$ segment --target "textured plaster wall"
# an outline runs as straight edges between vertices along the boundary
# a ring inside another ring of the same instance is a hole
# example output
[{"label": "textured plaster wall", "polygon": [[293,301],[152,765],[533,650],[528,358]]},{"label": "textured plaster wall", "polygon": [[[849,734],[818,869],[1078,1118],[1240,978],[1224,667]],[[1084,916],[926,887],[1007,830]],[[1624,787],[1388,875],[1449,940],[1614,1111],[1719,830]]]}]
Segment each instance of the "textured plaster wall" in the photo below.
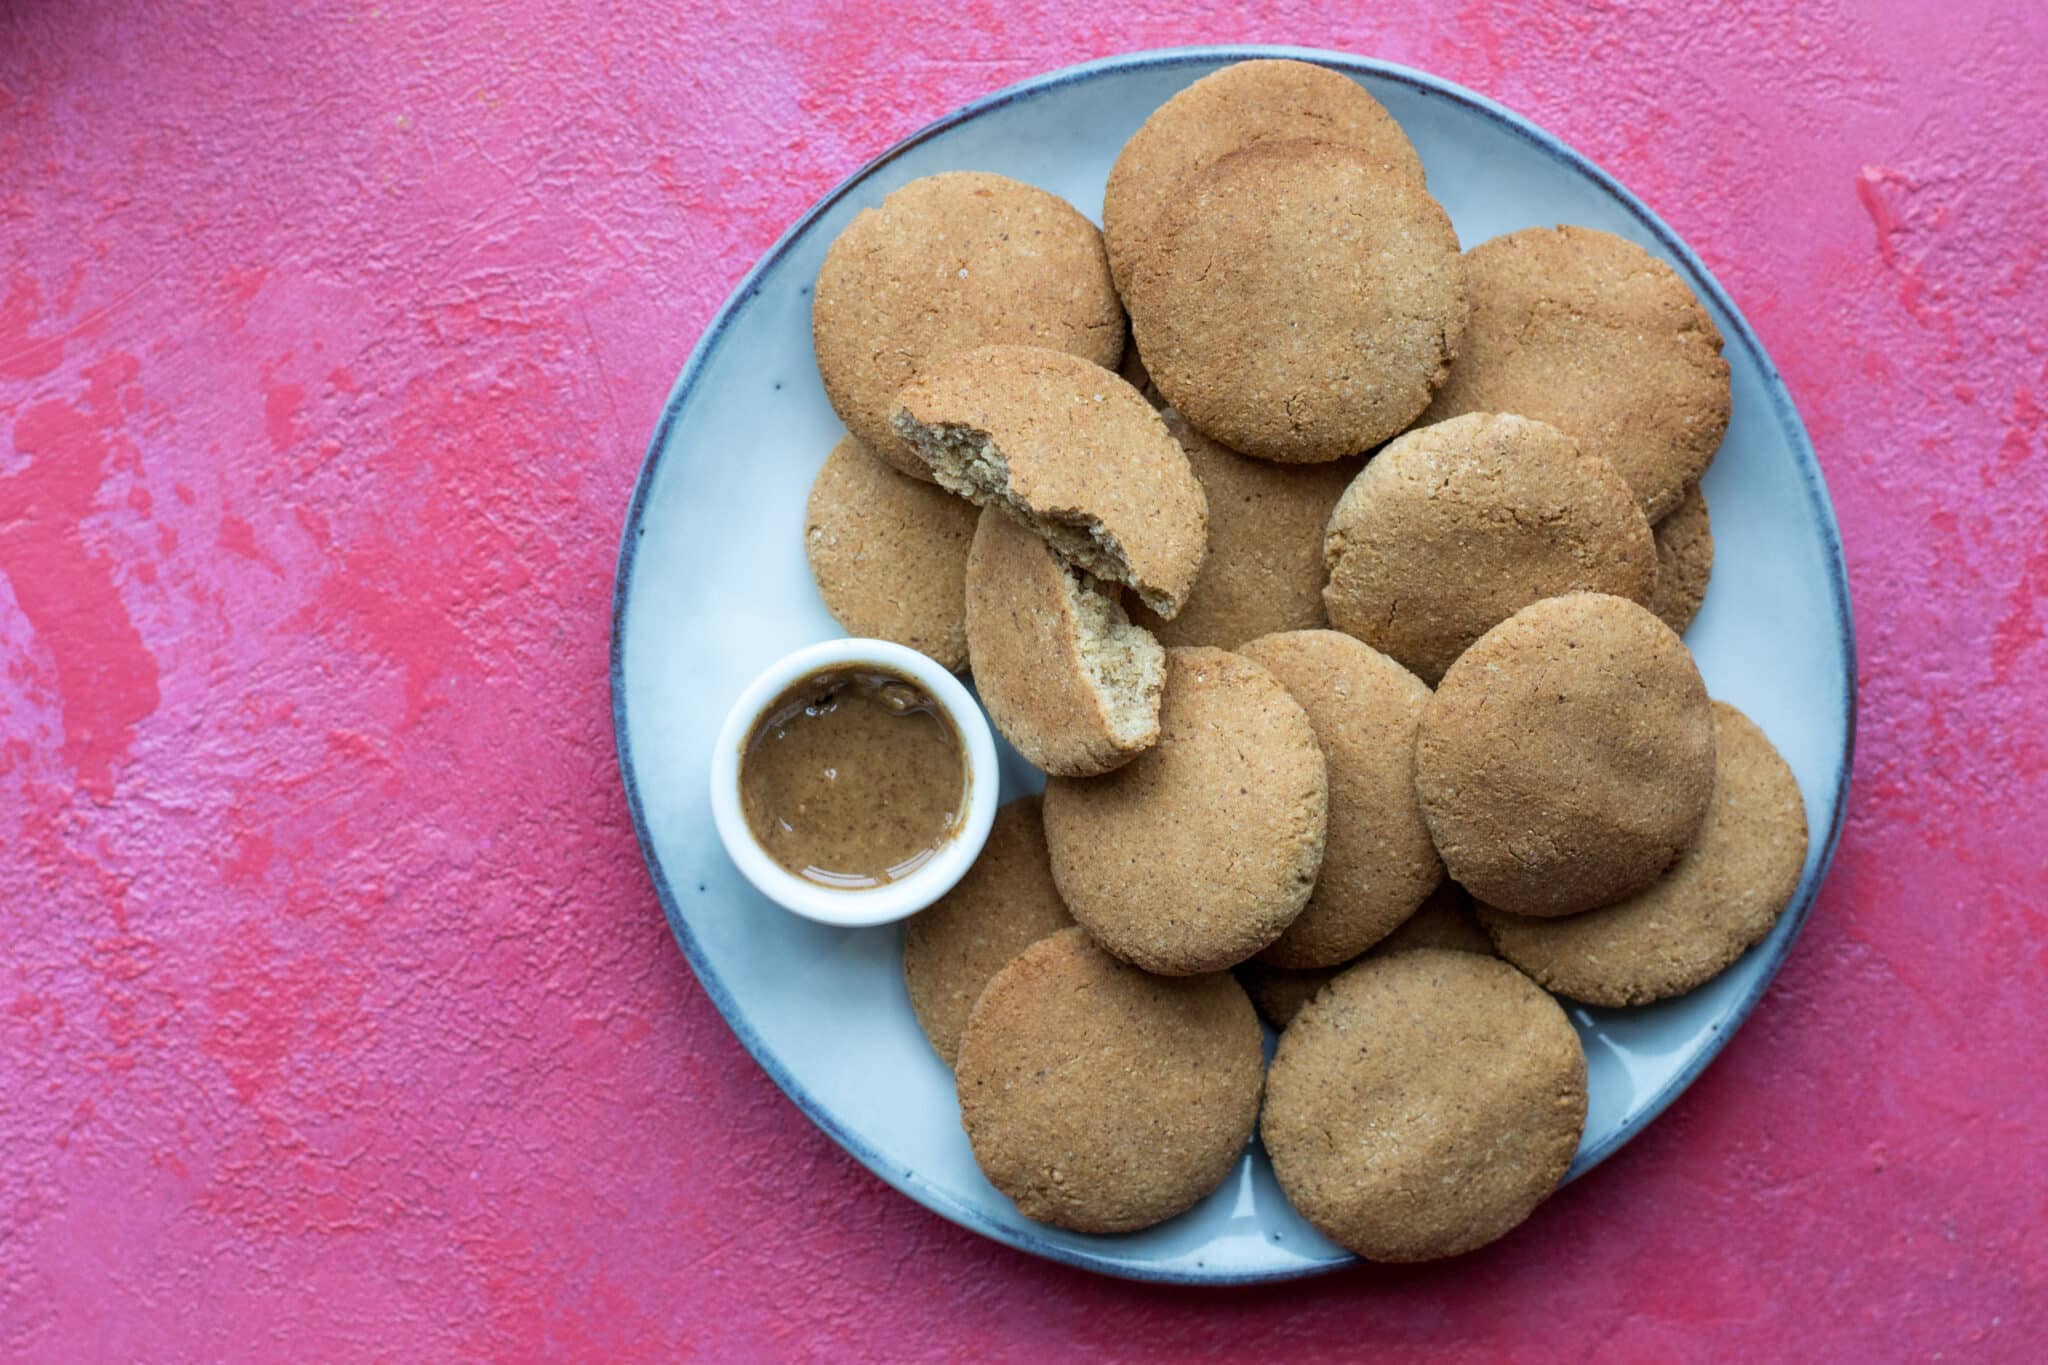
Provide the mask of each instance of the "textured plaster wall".
[{"label": "textured plaster wall", "polygon": [[[824,1355],[830,1359],[1256,1350],[1298,1358],[1419,1359],[1467,1346],[1492,1359],[2048,1357],[2048,1106],[2038,1054],[2048,992],[2048,644],[2044,458],[2048,10],[2026,3],[1443,5],[954,3],[926,16],[871,7],[569,1],[163,5],[0,1],[0,1356],[30,1359]],[[615,774],[604,669],[616,532],[664,393],[708,316],[761,249],[814,197],[887,143],[966,99],[1059,64],[1138,46],[1243,39],[1342,47],[1432,69],[1526,111],[1613,169],[1694,244],[1754,321],[1801,403],[1838,503],[1854,587],[1864,683],[1858,777],[1836,872],[1778,986],[1720,1061],[1655,1128],[1508,1243],[1453,1265],[1220,1295],[1089,1279],[986,1244],[889,1192],[808,1126],[730,1037],[669,940],[636,853]]]}]

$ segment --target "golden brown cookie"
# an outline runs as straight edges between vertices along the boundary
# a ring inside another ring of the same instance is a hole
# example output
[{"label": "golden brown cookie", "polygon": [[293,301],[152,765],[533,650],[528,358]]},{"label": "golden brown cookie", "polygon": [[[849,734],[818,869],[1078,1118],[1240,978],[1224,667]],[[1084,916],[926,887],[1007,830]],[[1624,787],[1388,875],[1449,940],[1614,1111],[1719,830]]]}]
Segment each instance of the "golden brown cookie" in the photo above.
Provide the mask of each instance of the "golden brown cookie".
[{"label": "golden brown cookie", "polygon": [[1223,1181],[1242,1154],[1256,1121],[1263,1079],[1262,1035],[1249,1000],[1226,972],[1175,980],[1146,974],[1107,956],[1078,928],[1057,933],[1026,948],[990,981],[971,1013],[959,1046],[956,1079],[963,1126],[983,1174],[1028,1217],[1085,1233],[1126,1232],[1156,1224],[1189,1208]]},{"label": "golden brown cookie", "polygon": [[1655,591],[1649,603],[1651,609],[1675,631],[1684,633],[1703,603],[1711,573],[1714,550],[1708,505],[1698,484],[1688,487],[1680,504],[1653,528],[1658,565]]},{"label": "golden brown cookie", "polygon": [[1481,906],[1479,916],[1502,956],[1553,992],[1597,1006],[1634,1006],[1685,993],[1721,972],[1770,931],[1798,887],[1806,859],[1808,836],[1804,803],[1792,772],[1761,730],[1731,705],[1715,701],[1716,779],[1710,810],[1696,841],[1669,873],[1644,892],[1603,908],[1559,919],[1529,919]]},{"label": "golden brown cookie", "polygon": [[986,984],[1021,951],[1043,937],[1074,925],[1053,884],[1043,831],[1040,797],[1034,795],[1006,803],[998,809],[986,844],[973,865],[951,891],[907,922],[902,963],[910,1001],[923,1032],[949,1067],[954,1062],[967,1017]]},{"label": "golden brown cookie", "polygon": [[1333,966],[1352,959],[1406,921],[1443,879],[1444,870],[1420,811],[1413,780],[1415,735],[1431,690],[1400,664],[1348,635],[1327,629],[1265,635],[1242,646],[1238,652],[1269,670],[1305,710],[1326,761],[1329,793],[1326,844],[1317,880],[1307,905],[1278,939],[1259,953],[1262,960],[1290,968]]},{"label": "golden brown cookie", "polygon": [[1182,611],[1169,623],[1139,607],[1133,616],[1165,644],[1233,648],[1254,637],[1279,631],[1315,628],[1327,624],[1322,601],[1324,528],[1339,497],[1364,464],[1354,459],[1291,467],[1238,455],[1195,431],[1170,407],[1161,416],[1185,450],[1194,473],[1203,486],[1209,514],[1207,559]]},{"label": "golden brown cookie", "polygon": [[1674,270],[1631,242],[1591,228],[1529,228],[1481,243],[1465,256],[1472,311],[1454,368],[1422,420],[1427,423],[1474,411],[1511,412],[1548,422],[1612,463],[1630,485],[1653,523],[1670,511],[1709,465],[1725,431],[1732,407],[1728,364],[1721,356],[1722,338],[1706,310]]},{"label": "golden brown cookie", "polygon": [[1498,960],[1453,951],[1421,949],[1372,958],[1345,972],[1307,1003],[1282,1035],[1271,1068],[1260,1130],[1278,1181],[1293,1206],[1326,1237],[1373,1261],[1409,1262],[1454,1256],[1492,1242],[1518,1225],[1556,1188],[1577,1150],[1587,1109],[1586,1065],[1577,1035],[1558,1003],[1513,968]]},{"label": "golden brown cookie", "polygon": [[1627,484],[1606,460],[1586,453],[1552,426],[1517,416],[1473,413],[1407,432],[1383,448],[1349,486],[1330,518],[1324,549],[1330,579],[1322,594],[1333,625],[1384,651],[1432,684],[1479,635],[1533,601],[1577,590],[1605,592],[1647,604],[1657,579],[1657,556],[1650,530]]},{"label": "golden brown cookie", "polygon": [[854,218],[831,245],[819,272],[812,308],[814,344],[824,388],[837,414],[858,439],[901,471],[928,480],[928,469],[904,447],[888,423],[897,395],[925,363],[964,348],[999,342],[1051,347],[1114,369],[1120,358],[1125,325],[1096,228],[1059,197],[1002,176],[956,171],[912,181]]},{"label": "golden brown cookie", "polygon": [[1061,352],[1029,347],[993,346],[965,350],[935,361],[900,395],[894,423],[943,486],[980,504],[1000,507],[1033,528],[1068,562],[1102,580],[1129,586],[1162,618],[1176,615],[1200,571],[1207,544],[1206,500],[1183,451],[1152,406],[1116,374]]},{"label": "golden brown cookie", "polygon": [[1493,944],[1480,924],[1469,896],[1453,882],[1443,881],[1409,918],[1359,958],[1331,967],[1293,969],[1275,966],[1256,957],[1232,969],[1263,1017],[1276,1029],[1284,1029],[1303,1005],[1333,979],[1362,959],[1418,948],[1435,948],[1495,956]]},{"label": "golden brown cookie", "polygon": [[1076,919],[1110,952],[1146,970],[1174,975],[1213,971],[1242,961],[1277,939],[1306,903],[1324,850],[1328,797],[1326,766],[1308,717],[1270,672],[1243,656],[1208,648],[1169,649],[1158,744],[1103,778],[1049,780],[1045,798],[1045,822],[1056,882]]},{"label": "golden brown cookie", "polygon": [[1312,138],[1355,148],[1372,161],[1423,182],[1423,169],[1404,131],[1359,83],[1336,71],[1300,61],[1263,59],[1233,64],[1193,82],[1158,108],[1125,144],[1109,174],[1103,205],[1104,236],[1113,275],[1120,289],[1129,288],[1132,261],[1146,255],[1160,210],[1181,197],[1188,179],[1226,154],[1260,142]]},{"label": "golden brown cookie", "polygon": [[807,503],[805,545],[811,571],[829,612],[850,635],[890,640],[923,652],[947,668],[958,672],[967,662],[964,600],[967,557],[977,517],[972,506],[928,483],[907,478],[865,450],[850,434],[834,445],[813,483]]},{"label": "golden brown cookie", "polygon": [[1703,681],[1682,640],[1645,608],[1617,596],[1577,593],[1538,601],[1489,631],[1450,667],[1425,710],[1417,742],[1416,781],[1425,817],[1449,874],[1480,901],[1521,915],[1570,915],[1617,901],[1653,884],[1694,840],[1706,813],[1714,776],[1713,720]]},{"label": "golden brown cookie", "polygon": [[1321,141],[1264,142],[1228,154],[1194,176],[1160,214],[1158,238],[1134,273],[1125,299],[1148,370],[1161,393],[1197,429],[1239,452],[1286,462],[1320,461],[1360,453],[1403,430],[1423,411],[1457,353],[1466,313],[1463,265],[1450,219],[1417,179],[1352,148]]},{"label": "golden brown cookie", "polygon": [[1146,631],[1130,624],[1115,592],[1065,565],[1038,535],[995,508],[981,511],[966,572],[966,631],[978,693],[992,723],[1026,760],[1049,773],[1075,777],[1103,773],[1122,764],[1158,740],[1165,653]]}]

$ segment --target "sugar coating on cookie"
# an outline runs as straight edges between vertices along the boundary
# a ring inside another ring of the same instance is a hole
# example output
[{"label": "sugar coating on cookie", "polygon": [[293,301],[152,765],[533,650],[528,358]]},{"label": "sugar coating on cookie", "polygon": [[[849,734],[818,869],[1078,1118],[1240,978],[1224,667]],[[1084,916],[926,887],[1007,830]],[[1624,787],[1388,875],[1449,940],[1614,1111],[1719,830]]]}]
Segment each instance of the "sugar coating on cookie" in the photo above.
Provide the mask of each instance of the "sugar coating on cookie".
[{"label": "sugar coating on cookie", "polygon": [[1513,415],[1472,413],[1408,432],[1386,445],[1348,487],[1329,520],[1324,549],[1330,577],[1322,596],[1332,624],[1385,652],[1432,684],[1484,632],[1531,602],[1573,591],[1604,592],[1647,604],[1657,581],[1657,557],[1651,531],[1629,487],[1612,465],[1545,423]]},{"label": "sugar coating on cookie", "polygon": [[1359,960],[1424,947],[1496,956],[1493,943],[1481,926],[1469,896],[1454,883],[1445,881],[1400,925],[1360,957],[1334,966],[1313,968],[1282,968],[1256,957],[1232,969],[1263,1018],[1276,1029],[1284,1029],[1306,1001]]},{"label": "sugar coating on cookie", "polygon": [[1714,702],[1717,777],[1708,813],[1697,839],[1671,871],[1646,890],[1615,904],[1556,920],[1515,916],[1482,905],[1479,916],[1501,955],[1549,990],[1589,1004],[1615,1007],[1640,1005],[1688,992],[1727,968],[1770,931],[1798,888],[1806,860],[1808,835],[1804,803],[1794,774],[1761,730],[1736,708]]},{"label": "sugar coating on cookie", "polygon": [[1014,957],[1037,940],[1074,924],[1052,881],[1038,795],[1007,802],[997,810],[987,842],[973,865],[951,891],[907,921],[902,964],[910,1002],[922,1029],[941,1058],[952,1065],[970,1011],[988,982]]},{"label": "sugar coating on cookie", "polygon": [[1449,371],[1466,321],[1464,267],[1450,219],[1417,179],[1352,148],[1324,141],[1263,142],[1231,153],[1193,176],[1160,215],[1158,240],[1134,272],[1126,296],[1136,337],[1155,385],[1194,427],[1240,453],[1287,462],[1321,461],[1360,453],[1403,430],[1422,412]]},{"label": "sugar coating on cookie", "polygon": [[1326,761],[1329,793],[1326,845],[1315,885],[1305,909],[1259,957],[1278,966],[1301,968],[1337,965],[1358,955],[1406,921],[1443,879],[1444,871],[1417,801],[1413,779],[1415,735],[1431,691],[1420,679],[1392,659],[1351,636],[1327,629],[1265,635],[1241,646],[1239,652],[1270,671],[1306,711]]},{"label": "sugar coating on cookie", "polygon": [[1146,970],[1176,975],[1212,971],[1243,961],[1278,938],[1305,906],[1324,852],[1328,803],[1327,768],[1307,714],[1269,671],[1243,656],[1208,648],[1169,649],[1158,744],[1103,778],[1049,780],[1045,797],[1045,822],[1056,882],[1076,919],[1111,953]]},{"label": "sugar coating on cookie", "polygon": [[924,653],[955,672],[966,665],[965,576],[976,520],[975,508],[932,484],[907,478],[867,451],[849,434],[836,443],[812,483],[806,510],[805,547],[809,567],[829,613],[850,635],[890,640]]},{"label": "sugar coating on cookie", "polygon": [[1588,1105],[1584,1053],[1570,1021],[1552,998],[1505,962],[1471,954],[1423,948],[1369,959],[1336,978],[1301,1009],[1282,1036],[1271,1067],[1260,1130],[1278,1181],[1293,1206],[1325,1236],[1371,1261],[1412,1262],[1458,1255],[1494,1241],[1524,1221],[1555,1188],[1574,1158]]},{"label": "sugar coating on cookie", "polygon": [[966,572],[966,635],[980,697],[992,723],[1026,760],[1049,773],[1070,776],[1098,775],[1122,764],[1157,741],[1165,671],[1165,653],[1146,631],[1130,623],[1115,592],[1065,564],[1039,536],[996,508],[982,509]]},{"label": "sugar coating on cookie", "polygon": [[1161,617],[1178,613],[1200,571],[1207,546],[1207,502],[1185,454],[1154,408],[1118,375],[1062,352],[1030,347],[990,346],[962,351],[934,362],[899,395],[894,423],[943,487],[983,505],[997,506],[1034,528],[1067,562],[1099,579],[1128,586]]},{"label": "sugar coating on cookie", "polygon": [[1424,171],[1409,139],[1391,115],[1358,82],[1328,68],[1293,60],[1260,59],[1231,65],[1193,82],[1156,109],[1124,146],[1110,172],[1104,196],[1102,221],[1112,274],[1120,289],[1128,289],[1134,261],[1146,255],[1160,210],[1179,198],[1189,178],[1229,153],[1259,142],[1313,139],[1350,146],[1378,163],[1422,182]]},{"label": "sugar coating on cookie", "polygon": [[1170,407],[1161,416],[1182,446],[1205,493],[1209,516],[1207,558],[1182,610],[1172,621],[1163,621],[1140,608],[1133,616],[1167,645],[1206,645],[1231,649],[1255,637],[1281,631],[1316,628],[1327,624],[1322,598],[1324,576],[1322,538],[1333,508],[1364,462],[1352,459],[1305,465],[1283,465],[1239,455],[1195,431]]},{"label": "sugar coating on cookie", "polygon": [[1703,603],[1712,570],[1714,550],[1708,504],[1698,484],[1688,487],[1679,505],[1652,528],[1657,557],[1656,586],[1649,605],[1674,631],[1685,632]]},{"label": "sugar coating on cookie", "polygon": [[1575,593],[1532,604],[1485,634],[1450,667],[1430,700],[1417,735],[1416,783],[1426,820],[1449,874],[1481,902],[1516,913],[1545,916],[1573,914],[1617,901],[1653,884],[1692,843],[1706,814],[1714,777],[1714,717],[1697,667],[1679,637],[1641,605],[1605,594]]},{"label": "sugar coating on cookie", "polygon": [[1178,979],[1149,975],[1109,957],[1077,928],[1042,939],[1017,956],[991,980],[974,1007],[959,1046],[955,1079],[964,1129],[982,1173],[1028,1217],[1085,1233],[1126,1232],[1156,1224],[1189,1208],[1221,1183],[1240,1158],[1256,1121],[1263,1081],[1262,1035],[1250,1001],[1226,972]]},{"label": "sugar coating on cookie", "polygon": [[827,396],[843,422],[866,446],[902,471],[924,480],[931,476],[892,430],[889,421],[897,395],[925,363],[961,349],[991,343],[1029,344],[1057,349],[1114,369],[1120,360],[1125,326],[1097,229],[1084,216],[1059,197],[1006,177],[978,172],[949,172],[912,181],[854,218],[833,242],[820,269],[812,306],[814,349]]},{"label": "sugar coating on cookie", "polygon": [[1465,255],[1472,311],[1454,367],[1422,420],[1429,423],[1473,411],[1512,412],[1548,422],[1612,463],[1630,485],[1653,523],[1669,512],[1706,469],[1722,440],[1731,412],[1730,371],[1721,354],[1722,338],[1702,303],[1670,267],[1626,239],[1586,227],[1524,229],[1480,244]]}]

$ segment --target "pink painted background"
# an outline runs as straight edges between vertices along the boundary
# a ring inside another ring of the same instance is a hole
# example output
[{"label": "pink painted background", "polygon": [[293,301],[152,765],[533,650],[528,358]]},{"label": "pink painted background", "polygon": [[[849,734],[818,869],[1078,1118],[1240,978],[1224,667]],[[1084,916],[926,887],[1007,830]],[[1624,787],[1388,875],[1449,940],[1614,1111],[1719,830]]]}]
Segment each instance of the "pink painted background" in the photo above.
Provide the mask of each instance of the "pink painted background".
[{"label": "pink painted background", "polygon": [[[1418,1359],[2048,1359],[2048,870],[2048,451],[2048,169],[2048,10],[2019,0],[1553,6],[963,2],[922,17],[869,7],[553,0],[151,6],[0,0],[0,1341],[6,1358],[933,1358],[1069,1351]],[[637,854],[615,772],[606,680],[609,591],[627,494],[667,388],[712,311],[762,248],[816,196],[892,140],[969,98],[1066,62],[1137,47],[1219,40],[1288,41],[1365,52],[1441,72],[1530,114],[1617,172],[1701,252],[1754,322],[1800,401],[1838,504],[1855,594],[1864,689],[1852,809],[1834,875],[1778,985],[1720,1061],[1652,1130],[1505,1243],[1454,1264],[1220,1295],[1128,1286],[1031,1260],[960,1231],[883,1187],[802,1120],[731,1038],[668,936]]]}]

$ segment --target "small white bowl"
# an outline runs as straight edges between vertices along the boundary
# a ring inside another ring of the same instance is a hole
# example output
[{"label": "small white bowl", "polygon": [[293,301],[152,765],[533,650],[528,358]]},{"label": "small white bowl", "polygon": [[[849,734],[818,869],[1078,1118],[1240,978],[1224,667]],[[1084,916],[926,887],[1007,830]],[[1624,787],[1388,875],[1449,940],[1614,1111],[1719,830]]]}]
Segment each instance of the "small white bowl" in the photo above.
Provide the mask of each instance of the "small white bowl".
[{"label": "small white bowl", "polygon": [[[709,786],[714,825],[729,856],[754,888],[792,912],[819,923],[843,927],[865,927],[898,921],[926,907],[953,887],[978,856],[988,836],[998,801],[999,777],[995,747],[987,721],[973,697],[952,673],[921,653],[888,641],[853,637],[830,640],[799,649],[764,670],[740,693],[719,730],[710,764]],[[738,780],[743,749],[760,714],[797,680],[822,669],[867,664],[914,681],[936,701],[960,736],[964,752],[967,805],[959,830],[927,862],[900,880],[869,888],[837,889],[823,886],[788,872],[771,859],[754,838],[743,811]]]}]

